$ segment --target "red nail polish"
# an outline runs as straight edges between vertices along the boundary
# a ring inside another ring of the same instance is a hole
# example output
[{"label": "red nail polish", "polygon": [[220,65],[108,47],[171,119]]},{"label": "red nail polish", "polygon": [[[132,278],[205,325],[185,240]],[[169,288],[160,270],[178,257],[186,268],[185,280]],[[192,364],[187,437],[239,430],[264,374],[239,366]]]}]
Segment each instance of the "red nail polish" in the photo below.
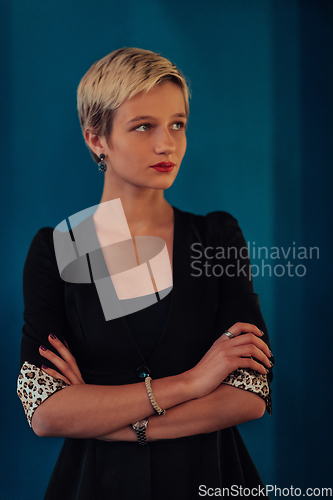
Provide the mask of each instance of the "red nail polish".
[{"label": "red nail polish", "polygon": [[40,347],[43,351],[47,351],[47,348],[45,346],[41,345]]},{"label": "red nail polish", "polygon": [[51,332],[50,337],[53,339],[57,339],[57,337],[52,333]]}]

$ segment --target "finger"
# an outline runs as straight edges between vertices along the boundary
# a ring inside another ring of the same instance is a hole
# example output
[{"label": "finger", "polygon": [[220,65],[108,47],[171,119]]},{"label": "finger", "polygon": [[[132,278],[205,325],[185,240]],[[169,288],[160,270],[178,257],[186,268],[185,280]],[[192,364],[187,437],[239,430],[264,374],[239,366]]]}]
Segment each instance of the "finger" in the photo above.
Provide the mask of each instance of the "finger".
[{"label": "finger", "polygon": [[253,344],[244,344],[240,346],[233,347],[232,351],[232,355],[240,358],[242,357],[251,358],[255,358],[255,360],[264,365],[269,369],[272,367],[272,362],[268,358],[263,351]]},{"label": "finger", "polygon": [[69,350],[67,342],[66,341],[67,347],[53,334],[50,334],[48,338],[48,339],[50,343],[58,352],[62,358],[66,361],[73,371],[77,377],[81,382],[82,383],[84,383],[81,373],[77,365],[76,361],[74,357]]},{"label": "finger", "polygon": [[61,374],[57,372],[57,371],[50,368],[45,365],[42,365],[41,370],[42,368],[42,371],[54,378],[56,379],[60,379],[66,382],[67,384],[72,385],[70,381],[65,377]]},{"label": "finger", "polygon": [[263,335],[263,332],[257,327],[253,324],[247,323],[238,322],[231,326],[228,330],[231,333],[235,336],[237,336],[243,333],[252,333],[259,337],[260,339]]},{"label": "finger", "polygon": [[269,348],[265,342],[254,334],[252,333],[246,333],[248,334],[241,335],[232,339],[233,343],[233,346],[237,345],[238,346],[243,345],[252,344],[262,351],[267,357],[267,358],[271,358],[272,354]]},{"label": "finger", "polygon": [[67,362],[48,349],[44,346],[40,346],[39,351],[42,356],[47,359],[55,366],[59,369],[63,376],[65,376],[69,380],[71,384],[80,384],[82,383]]},{"label": "finger", "polygon": [[[266,343],[257,335],[258,331],[261,332],[256,326],[246,323],[238,323],[232,326],[228,331],[234,335],[234,338],[230,338],[224,334],[218,339],[218,342],[227,342],[227,346],[231,339],[232,343],[230,346],[252,343],[262,350],[266,355],[270,359],[273,355]],[[241,335],[243,329],[244,332],[249,329],[253,330],[253,332],[244,333]],[[237,326],[238,335],[234,334],[232,330],[236,331],[235,329]]]},{"label": "finger", "polygon": [[266,375],[269,373],[269,369],[262,365],[262,364],[251,358],[244,357],[240,357],[238,361],[238,367],[241,368],[249,368],[262,374]]}]

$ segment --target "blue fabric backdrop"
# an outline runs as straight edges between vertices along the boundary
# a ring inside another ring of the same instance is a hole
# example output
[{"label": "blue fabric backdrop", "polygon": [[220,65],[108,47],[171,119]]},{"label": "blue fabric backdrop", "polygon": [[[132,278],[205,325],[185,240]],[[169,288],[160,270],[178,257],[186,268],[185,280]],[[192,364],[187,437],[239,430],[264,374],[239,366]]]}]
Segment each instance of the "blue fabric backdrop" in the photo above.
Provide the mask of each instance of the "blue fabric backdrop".
[{"label": "blue fabric backdrop", "polygon": [[[1,420],[1,498],[35,500],[42,498],[62,442],[54,438],[37,438],[29,428],[16,392],[23,307],[21,284],[23,264],[32,238],[40,227],[56,225],[66,217],[99,202],[102,188],[102,176],[92,162],[83,142],[76,112],[76,88],[80,79],[94,61],[121,46],[136,46],[160,52],[178,65],[190,80],[193,94],[188,133],[188,149],[177,181],[166,194],[168,201],[181,209],[203,214],[215,210],[228,210],[238,219],[251,249],[281,247],[289,255],[278,258],[257,256],[252,259],[261,271],[254,283],[271,336],[276,363],[273,398],[273,415],[239,427],[264,481],[279,488],[331,486],[332,410],[330,370],[333,343],[330,310],[332,299],[332,115],[333,107],[332,40],[333,2],[320,0],[216,0],[202,1],[147,0],[143,3],[132,0],[49,0],[3,0],[1,4],[1,129],[2,149],[1,188],[2,227],[1,262],[2,373],[5,379]],[[298,257],[298,247],[306,247],[308,259]],[[319,259],[316,251],[309,259],[309,247],[319,247]]]}]

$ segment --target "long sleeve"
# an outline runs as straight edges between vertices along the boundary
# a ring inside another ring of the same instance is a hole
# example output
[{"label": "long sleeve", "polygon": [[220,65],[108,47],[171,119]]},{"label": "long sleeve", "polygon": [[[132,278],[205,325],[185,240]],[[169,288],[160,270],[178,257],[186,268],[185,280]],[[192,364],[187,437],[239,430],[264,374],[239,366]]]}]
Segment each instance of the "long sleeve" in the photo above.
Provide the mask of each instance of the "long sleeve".
[{"label": "long sleeve", "polygon": [[[44,361],[39,352],[39,346],[44,345],[51,348],[48,342],[48,335],[53,332],[60,340],[64,340],[67,327],[64,300],[63,283],[59,275],[54,253],[52,228],[42,228],[35,236],[30,246],[24,267],[23,276],[24,318],[23,334],[21,345],[21,368],[17,383],[17,390],[30,426],[34,410],[45,400],[55,392],[67,386],[65,382],[45,374],[40,368]],[[49,367],[56,369],[52,364],[48,362]]]},{"label": "long sleeve", "polygon": [[[251,271],[251,264],[245,239],[236,219],[226,212],[213,212],[207,215],[207,221],[210,232],[216,243],[213,265],[215,265],[215,275],[219,276],[219,303],[218,330],[220,335],[227,329],[237,322],[244,322],[254,324],[264,332],[263,340],[270,346],[267,329],[260,310],[259,298],[254,292]],[[271,415],[271,395],[270,384],[273,377],[271,369],[267,376],[250,369],[238,369],[225,379],[224,383],[246,390],[254,391],[265,400],[267,412]]]}]

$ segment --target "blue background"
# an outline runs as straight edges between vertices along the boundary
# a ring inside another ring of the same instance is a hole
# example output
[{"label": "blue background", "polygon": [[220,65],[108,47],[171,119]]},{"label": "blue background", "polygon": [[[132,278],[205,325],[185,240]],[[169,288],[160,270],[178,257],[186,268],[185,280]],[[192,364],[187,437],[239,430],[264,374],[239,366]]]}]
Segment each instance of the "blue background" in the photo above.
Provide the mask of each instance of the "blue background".
[{"label": "blue background", "polygon": [[63,440],[54,438],[37,438],[28,426],[16,390],[22,322],[22,269],[31,240],[41,226],[55,226],[66,217],[100,201],[103,177],[91,160],[82,138],[76,111],[76,89],[80,79],[94,61],[122,46],[136,46],[160,52],[179,66],[190,81],[193,94],[188,132],[188,149],[176,182],[166,194],[167,201],[181,209],[203,214],[215,210],[228,210],[238,219],[247,241],[258,247],[319,247],[320,258],[267,260],[264,264],[306,265],[306,276],[258,276],[255,283],[271,338],[276,364],[273,388],[273,416],[241,425],[240,430],[264,481],[279,488],[332,486],[332,389],[330,373],[332,352],[332,209],[333,15],[333,2],[320,0],[219,0],[195,1],[155,0],[138,1],[82,0],[7,0],[1,2],[1,131],[2,147],[1,192],[2,226],[1,239],[2,285],[1,290],[3,402],[1,413],[1,499],[41,500]]}]

